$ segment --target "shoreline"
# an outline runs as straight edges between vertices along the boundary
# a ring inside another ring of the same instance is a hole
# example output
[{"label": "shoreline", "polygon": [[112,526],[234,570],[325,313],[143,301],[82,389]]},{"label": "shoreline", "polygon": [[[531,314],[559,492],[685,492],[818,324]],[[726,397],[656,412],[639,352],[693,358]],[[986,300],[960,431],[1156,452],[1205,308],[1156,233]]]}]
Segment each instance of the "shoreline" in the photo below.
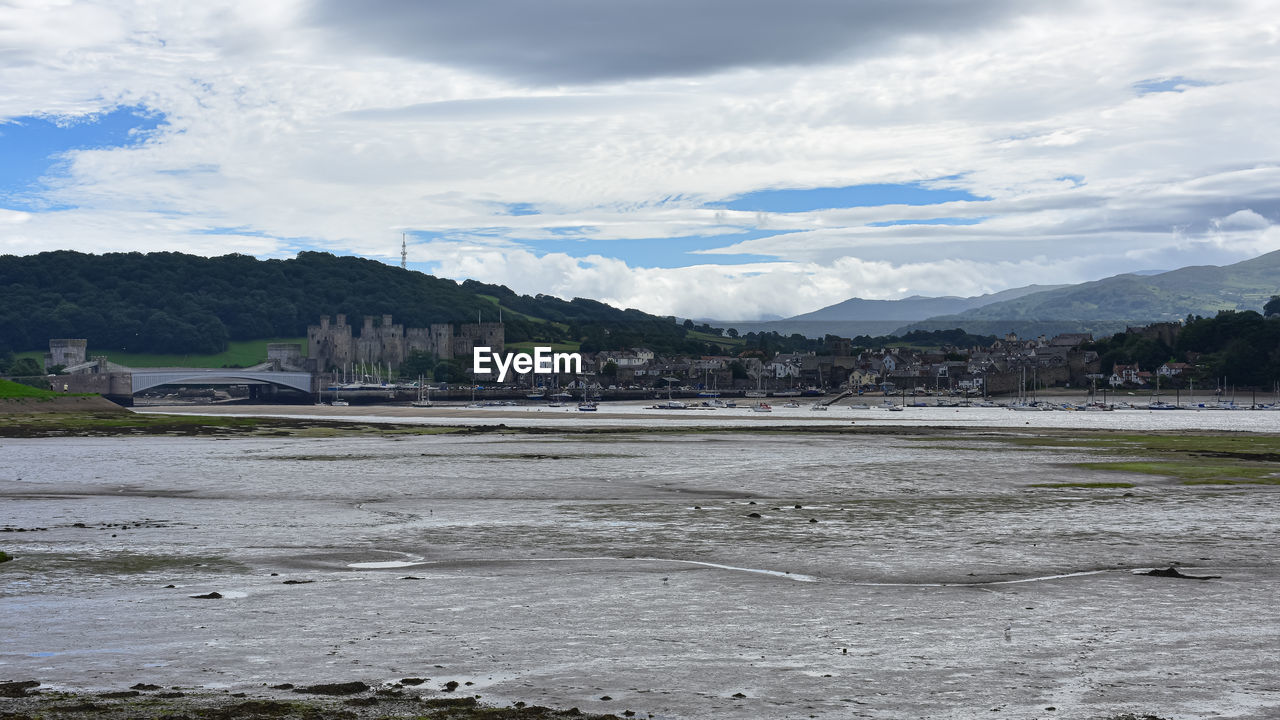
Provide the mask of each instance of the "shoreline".
[{"label": "shoreline", "polygon": [[427,678],[405,678],[399,681],[369,683],[362,680],[301,686],[283,683],[263,688],[234,689],[176,686],[167,688],[142,682],[123,690],[95,689],[68,689],[46,686],[35,680],[0,682],[0,716],[10,720],[31,720],[65,714],[114,720],[155,720],[191,716],[224,720],[253,720],[261,717],[282,720],[315,720],[325,718],[408,720],[568,720],[623,720],[618,715],[585,713],[575,708],[561,710],[517,701],[507,706],[487,705],[480,694],[470,694],[453,681],[435,691],[426,685]]}]

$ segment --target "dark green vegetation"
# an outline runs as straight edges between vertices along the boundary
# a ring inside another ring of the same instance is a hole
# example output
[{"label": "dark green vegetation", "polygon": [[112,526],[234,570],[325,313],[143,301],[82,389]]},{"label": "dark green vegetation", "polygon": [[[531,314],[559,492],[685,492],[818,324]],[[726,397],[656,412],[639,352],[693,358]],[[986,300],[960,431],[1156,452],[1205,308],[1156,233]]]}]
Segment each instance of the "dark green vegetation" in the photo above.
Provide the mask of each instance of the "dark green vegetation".
[{"label": "dark green vegetation", "polygon": [[[1168,333],[1142,329],[1120,333],[1084,347],[1099,352],[1102,372],[1110,373],[1115,364],[1138,364],[1142,370],[1155,371],[1162,363],[1194,358],[1197,370],[1175,381],[1182,388],[1194,381],[1198,389],[1215,388],[1224,376],[1231,385],[1269,390],[1280,375],[1280,315],[1267,318],[1255,311],[1224,311],[1211,318],[1190,316],[1181,328],[1170,328]],[[1174,387],[1169,381],[1162,381],[1163,387]]]},{"label": "dark green vegetation", "polygon": [[1275,294],[1280,283],[1280,250],[1232,265],[1188,267],[1154,275],[1126,274],[1034,294],[965,311],[959,314],[935,317],[907,326],[905,330],[961,327],[970,332],[1002,335],[1013,330],[1023,337],[1066,332],[1114,333],[1127,327],[1166,321],[1176,321],[1189,315],[1212,316],[1222,310],[1258,310]]},{"label": "dark green vegetation", "polygon": [[44,389],[38,388],[23,384],[2,379],[0,379],[0,399],[13,399],[20,398],[43,399],[50,399],[63,396],[61,394]]},{"label": "dark green vegetation", "polygon": [[[965,348],[990,345],[997,337],[973,335],[962,330],[953,328],[948,330],[913,331],[900,336],[889,335],[875,336],[861,335],[851,338],[850,351],[886,348],[906,348],[918,350],[934,350],[949,346]],[[828,335],[821,339],[810,338],[798,333],[786,336],[773,332],[751,332],[738,336],[743,345],[738,350],[740,354],[772,357],[774,353],[814,352],[819,355],[833,355],[836,351],[838,336]]]},{"label": "dark green vegetation", "polygon": [[15,437],[30,438],[76,436],[84,437],[134,435],[155,436],[222,436],[245,435],[272,436],[311,436],[377,434],[437,434],[500,431],[504,428],[475,428],[380,424],[306,419],[140,414],[125,411],[103,412],[28,413],[18,412],[0,414],[0,437]]},{"label": "dark green vegetation", "polygon": [[620,310],[593,300],[520,295],[505,287],[469,281],[459,283],[365,259],[304,251],[296,259],[263,261],[240,254],[207,259],[179,253],[123,253],[96,255],[62,251],[26,256],[0,256],[0,353],[46,348],[48,338],[87,338],[92,351],[212,355],[226,350],[230,341],[299,337],[323,315],[345,314],[356,324],[365,315],[393,314],[395,322],[413,328],[438,323],[497,321],[501,307],[508,341],[580,342],[584,352],[645,345],[661,353],[705,353],[720,346],[689,336],[696,329],[718,339],[719,333],[706,326],[691,327],[635,310]]},{"label": "dark green vegetation", "polygon": [[[1021,445],[1088,448],[1116,458],[1112,461],[1078,463],[1073,466],[1083,469],[1135,473],[1176,479],[1185,485],[1280,485],[1280,436],[1236,433],[1188,433],[1134,434],[1076,431],[1050,431],[1033,438],[1003,438],[1007,442]],[[1062,483],[1032,487],[1133,487],[1131,482],[1111,483]]]},{"label": "dark green vegetation", "polygon": [[484,706],[476,696],[430,697],[435,691],[416,688],[422,680],[408,677],[406,681],[372,689],[361,681],[311,686],[293,691],[321,697],[285,695],[293,684],[276,685],[277,694],[252,697],[245,693],[184,688],[166,688],[141,682],[126,690],[110,692],[82,692],[40,691],[38,681],[19,681],[0,683],[0,697],[7,698],[0,708],[2,720],[34,720],[48,718],[101,718],[109,720],[153,720],[183,718],[190,720],[354,720],[365,718],[384,718],[388,720],[579,720],[620,720],[619,716],[582,713],[575,708],[560,710],[517,702],[511,707]]},{"label": "dark green vegetation", "polygon": [[0,551],[0,563],[11,561],[13,558],[12,556],[3,551]]}]

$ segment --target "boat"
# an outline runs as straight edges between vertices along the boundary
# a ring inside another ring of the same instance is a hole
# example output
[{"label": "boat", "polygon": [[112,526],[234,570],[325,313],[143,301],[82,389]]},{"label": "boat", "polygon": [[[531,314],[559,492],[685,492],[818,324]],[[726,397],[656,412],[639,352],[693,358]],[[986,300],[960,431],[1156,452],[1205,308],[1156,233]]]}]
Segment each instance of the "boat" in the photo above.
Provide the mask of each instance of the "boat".
[{"label": "boat", "polygon": [[418,396],[416,400],[411,403],[411,407],[432,407],[432,403],[430,399],[430,387],[424,381],[420,375],[418,383]]},{"label": "boat", "polygon": [[772,410],[771,406],[763,402],[752,405],[750,409],[754,412],[771,412]]},{"label": "boat", "polygon": [[801,391],[794,389],[789,389],[787,390],[779,390],[774,392],[773,395],[776,397],[797,397],[801,396]]},{"label": "boat", "polygon": [[820,403],[814,403],[810,408],[811,411],[827,411],[829,407]]},{"label": "boat", "polygon": [[799,408],[800,406],[798,402],[790,401],[786,403],[781,407],[790,408]]},{"label": "boat", "polygon": [[688,409],[688,405],[683,402],[675,400],[670,400],[660,403],[656,403],[650,407],[650,409],[667,410],[684,410]]},{"label": "boat", "polygon": [[849,409],[854,410],[867,410],[871,409],[871,405],[864,403],[855,403],[848,405]]},{"label": "boat", "polygon": [[896,412],[902,412],[906,409],[902,406],[894,405],[886,406],[886,410]]}]

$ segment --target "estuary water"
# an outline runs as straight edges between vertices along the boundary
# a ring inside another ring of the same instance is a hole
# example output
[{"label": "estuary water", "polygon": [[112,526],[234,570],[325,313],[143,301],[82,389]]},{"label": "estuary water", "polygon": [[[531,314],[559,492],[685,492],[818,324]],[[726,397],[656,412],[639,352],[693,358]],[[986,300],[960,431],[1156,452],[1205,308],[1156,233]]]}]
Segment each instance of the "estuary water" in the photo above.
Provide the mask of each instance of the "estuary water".
[{"label": "estuary water", "polygon": [[[1070,464],[1107,458],[1088,448],[1025,447],[974,433],[841,436],[743,433],[728,425],[719,432],[674,434],[331,437],[327,438],[72,438],[0,441],[0,536],[0,547],[18,558],[0,566],[0,679],[35,679],[58,687],[120,689],[135,683],[261,690],[263,685],[429,677],[422,690],[443,695],[446,682],[497,705],[515,701],[658,718],[1096,718],[1129,711],[1169,717],[1265,718],[1280,715],[1280,686],[1272,669],[1280,637],[1277,548],[1280,489],[1273,486],[1186,486],[1159,477],[1077,469]],[[1222,576],[1200,582],[1133,574],[1176,563],[1188,574]],[[1044,488],[1036,484],[1120,480],[1136,483],[1133,489]],[[1003,417],[1082,415],[999,411]]]}]

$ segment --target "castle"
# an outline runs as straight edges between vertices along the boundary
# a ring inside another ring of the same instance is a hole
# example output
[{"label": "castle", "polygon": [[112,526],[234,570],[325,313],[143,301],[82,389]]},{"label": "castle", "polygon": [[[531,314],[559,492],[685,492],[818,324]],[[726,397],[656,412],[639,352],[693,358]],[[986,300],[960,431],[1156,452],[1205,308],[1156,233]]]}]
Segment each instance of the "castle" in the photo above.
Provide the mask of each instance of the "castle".
[{"label": "castle", "polygon": [[324,371],[360,363],[398,366],[414,351],[432,354],[441,359],[470,358],[474,346],[489,347],[495,352],[504,352],[504,327],[502,323],[461,324],[456,330],[450,323],[434,324],[426,328],[405,328],[399,324],[393,324],[391,314],[384,314],[376,326],[374,316],[365,316],[359,335],[354,336],[344,314],[338,314],[332,324],[328,316],[321,317],[319,325],[309,326],[307,331],[309,370]]}]

